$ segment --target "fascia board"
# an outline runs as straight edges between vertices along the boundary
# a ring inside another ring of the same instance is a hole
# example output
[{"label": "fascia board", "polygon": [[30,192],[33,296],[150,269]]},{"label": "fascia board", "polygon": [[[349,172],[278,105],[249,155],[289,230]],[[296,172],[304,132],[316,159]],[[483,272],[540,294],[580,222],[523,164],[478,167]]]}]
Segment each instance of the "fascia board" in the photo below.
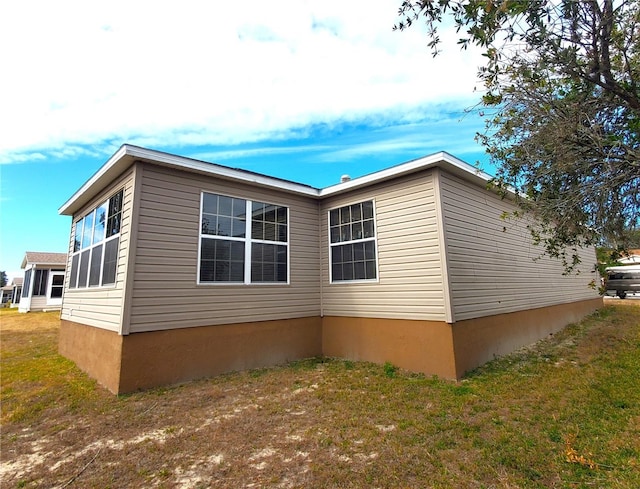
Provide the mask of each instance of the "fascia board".
[{"label": "fascia board", "polygon": [[72,215],[90,199],[92,195],[106,185],[108,180],[114,178],[133,162],[125,159],[128,149],[127,145],[122,145],[100,169],[77,191],[58,209],[58,213],[62,215]]},{"label": "fascia board", "polygon": [[318,189],[306,185],[279,179],[256,173],[231,168],[215,164],[165,153],[155,151],[133,146],[128,147],[128,154],[138,159],[147,160],[157,164],[162,164],[181,168],[200,173],[213,175],[221,178],[277,189],[283,191],[314,197],[318,196]]},{"label": "fascia board", "polygon": [[58,211],[61,215],[72,215],[85,204],[98,192],[136,161],[140,160],[159,165],[177,168],[230,180],[251,184],[314,198],[322,198],[340,194],[375,184],[404,175],[438,166],[477,184],[484,185],[491,179],[489,175],[445,152],[440,152],[367,175],[321,189],[260,174],[232,168],[135,146],[124,144]]},{"label": "fascia board", "polygon": [[375,184],[404,175],[434,167],[441,167],[465,178],[480,183],[486,184],[492,177],[463,161],[445,152],[440,152],[425,157],[414,160],[371,174],[324,188],[320,190],[319,197],[326,197],[343,193],[367,186]]},{"label": "fascia board", "polygon": [[241,170],[234,169],[214,164],[125,144],[121,146],[117,152],[64,204],[59,208],[58,213],[62,215],[72,215],[98,192],[136,161],[141,160],[164,166],[174,167],[231,180],[272,188],[287,192],[313,197],[318,197],[319,190],[312,187]]}]

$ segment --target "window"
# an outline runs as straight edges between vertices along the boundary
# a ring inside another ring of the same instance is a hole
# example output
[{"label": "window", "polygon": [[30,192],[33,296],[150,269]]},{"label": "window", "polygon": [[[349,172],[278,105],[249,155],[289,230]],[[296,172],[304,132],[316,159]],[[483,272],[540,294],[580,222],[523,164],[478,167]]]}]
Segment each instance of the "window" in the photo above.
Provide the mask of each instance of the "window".
[{"label": "window", "polygon": [[31,279],[32,269],[30,269],[25,271],[24,279],[23,283],[22,296],[26,298],[29,297],[30,283]]},{"label": "window", "polygon": [[335,209],[329,210],[330,262],[331,282],[348,281],[373,280],[377,279],[377,273],[376,242],[374,216],[374,204],[372,200],[363,202]]},{"label": "window", "polygon": [[69,287],[74,288],[96,287],[116,284],[117,255],[122,213],[123,189],[75,223],[74,228],[74,248],[71,260]]},{"label": "window", "polygon": [[33,296],[46,296],[47,292],[47,286],[48,274],[49,270],[45,269],[36,269],[34,274],[33,281]]},{"label": "window", "polygon": [[199,268],[199,283],[237,283],[241,284],[260,283],[288,283],[288,207],[204,192],[202,196]]}]

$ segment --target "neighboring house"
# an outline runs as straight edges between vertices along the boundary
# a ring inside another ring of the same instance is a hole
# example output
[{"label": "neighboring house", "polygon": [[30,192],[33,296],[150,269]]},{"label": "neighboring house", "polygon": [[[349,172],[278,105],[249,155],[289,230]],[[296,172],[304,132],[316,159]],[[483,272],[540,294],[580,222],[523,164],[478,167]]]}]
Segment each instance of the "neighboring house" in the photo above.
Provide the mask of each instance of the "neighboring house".
[{"label": "neighboring house", "polygon": [[31,252],[26,252],[20,268],[25,269],[20,300],[18,307],[19,312],[61,310],[67,257],[67,253]]},{"label": "neighboring house", "polygon": [[13,287],[10,285],[6,285],[0,289],[0,304],[2,304],[2,307],[7,307],[6,304],[12,301],[12,297]]},{"label": "neighboring house", "polygon": [[439,153],[322,189],[125,144],[59,210],[72,218],[68,264],[61,318],[60,351],[113,392],[120,393],[319,355],[392,364],[411,370],[453,379],[491,359],[553,333],[600,307],[603,299],[588,284],[593,281],[594,250],[583,250],[583,274],[564,277],[561,262],[541,256],[523,222],[500,219],[515,206],[487,189],[487,176],[447,153]]},{"label": "neighboring house", "polygon": [[22,293],[23,277],[17,277],[12,280],[11,284],[12,290],[12,297],[11,308],[15,308],[19,307],[19,305]]}]

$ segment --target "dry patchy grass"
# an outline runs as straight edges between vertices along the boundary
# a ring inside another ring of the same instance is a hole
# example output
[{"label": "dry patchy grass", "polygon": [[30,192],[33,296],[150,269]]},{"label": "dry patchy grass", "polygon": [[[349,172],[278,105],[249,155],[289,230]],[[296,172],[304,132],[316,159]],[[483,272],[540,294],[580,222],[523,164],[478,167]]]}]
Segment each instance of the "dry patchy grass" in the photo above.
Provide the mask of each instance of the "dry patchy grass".
[{"label": "dry patchy grass", "polygon": [[0,478],[1,487],[176,487],[187,488],[226,487],[357,487],[414,488],[603,487],[640,488],[640,302],[611,301],[612,305],[550,339],[483,366],[458,384],[399,371],[392,366],[315,358],[282,367],[232,374],[179,386],[117,397],[105,391],[56,353],[57,319],[56,314],[1,312],[2,368],[2,443]]}]

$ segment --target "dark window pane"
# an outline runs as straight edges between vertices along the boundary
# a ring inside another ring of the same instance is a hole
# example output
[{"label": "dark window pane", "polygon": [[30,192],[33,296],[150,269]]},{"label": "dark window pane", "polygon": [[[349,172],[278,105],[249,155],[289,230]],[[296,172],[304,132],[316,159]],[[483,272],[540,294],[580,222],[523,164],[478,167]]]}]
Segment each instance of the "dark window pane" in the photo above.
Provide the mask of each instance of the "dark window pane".
[{"label": "dark window pane", "polygon": [[215,240],[211,239],[201,238],[201,260],[211,260],[215,259]]},{"label": "dark window pane", "polygon": [[107,238],[119,233],[120,231],[122,211],[123,197],[123,191],[121,191],[109,199],[109,207],[107,223],[106,236]]},{"label": "dark window pane", "polygon": [[335,209],[330,211],[329,216],[330,226],[334,226],[339,224],[339,209]]},{"label": "dark window pane", "polygon": [[109,217],[107,226],[107,230],[106,237],[110,237],[115,235],[120,232],[121,222],[121,213],[116,214],[116,215]]},{"label": "dark window pane", "polygon": [[224,196],[219,196],[218,207],[218,214],[225,216],[232,216],[232,204],[233,198]]},{"label": "dark window pane", "polygon": [[284,246],[276,246],[276,262],[280,264],[286,264],[287,262],[287,248]]},{"label": "dark window pane", "polygon": [[203,214],[202,223],[202,234],[215,235],[217,234],[217,216],[209,214]]},{"label": "dark window pane", "polygon": [[351,225],[352,240],[362,239],[363,237],[362,222],[356,222]]},{"label": "dark window pane", "polygon": [[340,228],[338,227],[332,227],[330,230],[331,237],[330,240],[331,243],[335,243],[340,242]]},{"label": "dark window pane", "polygon": [[230,260],[235,261],[244,261],[245,249],[244,242],[234,241],[230,243]]},{"label": "dark window pane", "polygon": [[109,215],[114,215],[117,213],[121,212],[122,208],[123,198],[123,192],[122,190],[110,198],[109,205]]},{"label": "dark window pane", "polygon": [[277,240],[281,242],[286,242],[288,241],[287,236],[287,225],[279,224],[278,223],[277,229],[278,237],[277,235]]},{"label": "dark window pane", "polygon": [[375,260],[375,242],[373,241],[368,241],[364,243],[365,254],[365,258],[368,260],[373,259]]},{"label": "dark window pane", "polygon": [[332,280],[334,281],[338,281],[343,280],[342,269],[342,265],[339,263],[334,263],[332,266]]},{"label": "dark window pane", "polygon": [[76,288],[77,286],[77,279],[79,259],[80,256],[81,255],[77,254],[73,256],[72,255],[71,266],[69,284],[69,288]]},{"label": "dark window pane", "polygon": [[232,222],[232,236],[235,237],[245,237],[245,223],[244,219],[234,218]]},{"label": "dark window pane", "polygon": [[354,279],[353,268],[353,263],[345,263],[343,266],[343,279],[346,280],[352,280]]},{"label": "dark window pane", "polygon": [[78,287],[86,287],[87,285],[88,272],[89,268],[90,250],[86,250],[81,253],[79,274],[78,281]]},{"label": "dark window pane", "polygon": [[351,244],[343,246],[343,259],[345,262],[354,261],[354,254],[353,249],[355,245]]},{"label": "dark window pane", "polygon": [[223,216],[218,216],[218,220],[217,233],[215,234],[222,236],[231,236],[231,218]]},{"label": "dark window pane", "polygon": [[276,222],[276,213],[275,208],[273,205],[265,204],[266,205],[265,210],[265,216],[264,220],[267,222],[274,223]]},{"label": "dark window pane", "polygon": [[237,282],[244,282],[244,262],[231,262],[230,267],[230,281]]},{"label": "dark window pane", "polygon": [[231,248],[231,242],[226,240],[215,240],[215,261],[223,261],[227,262],[230,260]]},{"label": "dark window pane", "polygon": [[347,224],[348,225],[342,225],[340,229],[341,236],[340,241],[350,241],[351,239],[351,226]]},{"label": "dark window pane", "polygon": [[262,282],[263,280],[262,269],[262,264],[259,262],[252,262],[251,267],[251,281],[254,282]]},{"label": "dark window pane", "polygon": [[332,262],[335,263],[341,263],[342,261],[342,246],[335,246],[331,248],[332,258]]},{"label": "dark window pane", "polygon": [[287,224],[287,208],[285,207],[278,207],[277,210],[277,222],[283,224]]},{"label": "dark window pane", "polygon": [[260,221],[264,221],[264,208],[265,204],[260,202],[252,202],[252,219]]},{"label": "dark window pane", "polygon": [[351,206],[351,220],[353,221],[357,221],[362,220],[361,204],[354,204],[352,205]]},{"label": "dark window pane", "polygon": [[264,236],[264,223],[262,222],[258,222],[254,221],[252,224],[252,239],[255,239],[262,240]]},{"label": "dark window pane", "polygon": [[242,199],[233,199],[233,213],[232,215],[237,218],[244,218],[246,214],[246,201]]},{"label": "dark window pane", "polygon": [[200,267],[200,282],[210,282],[214,281],[214,268],[215,262],[212,260],[201,260]]},{"label": "dark window pane", "polygon": [[263,281],[271,282],[275,281],[275,275],[276,267],[275,263],[271,262],[266,262],[262,264],[263,272],[263,278],[262,276]]},{"label": "dark window pane", "polygon": [[104,255],[104,263],[102,277],[102,285],[111,285],[116,283],[117,262],[119,243],[119,238],[117,237],[109,241],[105,244]]},{"label": "dark window pane", "polygon": [[100,285],[100,271],[102,260],[102,245],[97,245],[92,250],[89,273],[89,286],[96,286]]},{"label": "dark window pane", "polygon": [[363,280],[366,278],[365,269],[365,262],[358,262],[358,261],[354,263],[354,278],[357,280]]},{"label": "dark window pane", "polygon": [[215,261],[215,270],[214,281],[226,282],[230,280],[230,266],[229,262],[225,261]]},{"label": "dark window pane", "polygon": [[363,222],[363,238],[367,238],[374,237],[374,225],[373,220],[368,220]]},{"label": "dark window pane", "polygon": [[364,261],[365,258],[364,243],[358,243],[353,245],[353,250],[354,260],[357,261]]},{"label": "dark window pane", "polygon": [[369,219],[373,218],[373,201],[362,202],[362,218],[365,219]]},{"label": "dark window pane", "polygon": [[375,261],[367,261],[365,265],[366,267],[366,279],[375,279],[376,277],[376,265]]},{"label": "dark window pane", "polygon": [[350,223],[351,220],[350,215],[350,208],[348,207],[344,207],[340,209],[340,223],[343,224]]},{"label": "dark window pane", "polygon": [[278,264],[277,267],[277,274],[276,281],[283,282],[287,282],[287,265],[285,264]]},{"label": "dark window pane", "polygon": [[264,240],[275,241],[276,235],[276,228],[275,230],[276,225],[274,223],[270,222],[266,222],[265,224],[264,233]]},{"label": "dark window pane", "polygon": [[203,196],[203,212],[210,214],[215,214],[214,215],[218,213],[218,195],[214,194],[204,193]]}]

